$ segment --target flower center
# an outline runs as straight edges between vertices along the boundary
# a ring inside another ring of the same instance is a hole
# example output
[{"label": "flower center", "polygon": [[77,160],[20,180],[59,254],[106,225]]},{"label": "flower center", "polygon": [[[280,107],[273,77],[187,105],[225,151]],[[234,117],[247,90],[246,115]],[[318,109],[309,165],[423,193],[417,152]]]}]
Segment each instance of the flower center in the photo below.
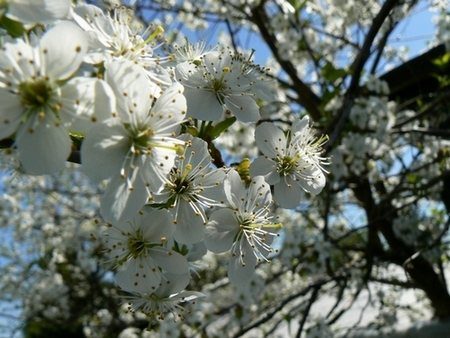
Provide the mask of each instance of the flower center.
[{"label": "flower center", "polygon": [[301,154],[299,153],[292,157],[286,156],[282,158],[282,159],[278,161],[277,171],[279,172],[280,176],[287,176],[291,174],[296,170],[297,166],[296,161],[301,158]]},{"label": "flower center", "polygon": [[217,93],[223,90],[225,86],[224,87],[224,82],[220,79],[214,79],[212,85],[212,91],[213,91]]},{"label": "flower center", "polygon": [[215,93],[219,101],[219,102],[223,103],[224,95],[227,88],[225,79],[226,75],[230,72],[230,68],[225,66],[222,70],[222,74],[220,78],[213,78],[212,81],[211,85],[210,90]]},{"label": "flower center", "polygon": [[34,108],[41,108],[49,105],[50,101],[54,94],[54,91],[52,87],[49,83],[48,78],[42,77],[34,81],[27,81],[20,84],[19,86],[22,98],[21,102],[23,106],[33,107]]},{"label": "flower center", "polygon": [[177,178],[174,183],[175,187],[173,188],[174,192],[178,194],[182,194],[188,192],[190,188],[191,184],[187,178],[189,174],[192,169],[192,165],[191,164],[187,164],[184,171],[182,175]]},{"label": "flower center", "polygon": [[167,241],[167,237],[161,237],[160,242],[150,243],[144,238],[141,230],[139,229],[133,237],[130,237],[129,236],[127,246],[129,254],[122,260],[124,261],[128,260],[130,256],[136,259],[136,258],[142,255],[146,256],[145,255],[146,250],[150,249],[156,246],[160,246]]},{"label": "flower center", "polygon": [[145,242],[140,238],[130,238],[128,242],[128,248],[132,257],[135,258],[139,257],[145,248]]},{"label": "flower center", "polygon": [[151,153],[152,148],[160,148],[175,152],[178,154],[182,153],[184,150],[183,146],[162,141],[157,141],[153,140],[154,132],[150,127],[144,128],[141,130],[135,130],[131,124],[125,123],[124,125],[127,130],[131,133],[132,137],[132,152],[137,155],[147,154]]},{"label": "flower center", "polygon": [[135,148],[140,149],[147,149],[150,138],[155,134],[151,128],[146,128],[146,129],[136,134],[133,140],[133,141]]}]

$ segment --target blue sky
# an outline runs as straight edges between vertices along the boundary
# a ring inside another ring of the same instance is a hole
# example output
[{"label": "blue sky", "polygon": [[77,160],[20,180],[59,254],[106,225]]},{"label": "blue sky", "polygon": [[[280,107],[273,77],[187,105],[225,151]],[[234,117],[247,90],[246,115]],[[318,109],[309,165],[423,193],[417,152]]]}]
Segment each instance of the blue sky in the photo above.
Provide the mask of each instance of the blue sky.
[{"label": "blue sky", "polygon": [[[428,49],[428,45],[432,40],[436,29],[432,19],[438,13],[429,11],[429,0],[420,0],[406,20],[403,20],[401,24],[397,27],[391,35],[388,45],[395,47],[407,46],[409,50],[409,58],[413,58]],[[242,28],[236,38],[239,42],[239,44],[244,46],[249,49],[255,48],[254,60],[261,65],[270,53],[270,51],[257,35]],[[198,39],[205,39],[209,45],[216,45],[219,31],[226,31],[226,26],[223,23],[219,24],[211,24],[206,31],[193,32],[183,29],[183,33],[187,35],[191,41],[195,43]]]}]

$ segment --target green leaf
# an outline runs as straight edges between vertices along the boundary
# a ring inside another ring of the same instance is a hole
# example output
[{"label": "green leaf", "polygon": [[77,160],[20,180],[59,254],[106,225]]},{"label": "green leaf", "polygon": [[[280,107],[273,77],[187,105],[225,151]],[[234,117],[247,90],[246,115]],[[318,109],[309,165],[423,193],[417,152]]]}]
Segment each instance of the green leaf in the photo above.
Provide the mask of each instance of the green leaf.
[{"label": "green leaf", "polygon": [[322,69],[322,75],[333,84],[335,81],[344,77],[349,73],[348,71],[342,68],[336,68],[329,62],[328,61]]},{"label": "green leaf", "polygon": [[442,57],[435,59],[431,62],[434,62],[432,63],[439,67],[442,68],[446,67],[450,62],[450,52],[445,53]]},{"label": "green leaf", "polygon": [[10,35],[13,37],[22,37],[25,32],[25,30],[23,24],[17,21],[11,19],[3,15],[0,19],[0,27],[5,29],[8,33]]},{"label": "green leaf", "polygon": [[321,99],[321,103],[322,107],[325,107],[330,101],[341,93],[340,88],[335,88],[334,90],[330,90],[326,88],[323,94]]},{"label": "green leaf", "polygon": [[409,172],[406,176],[408,182],[412,184],[416,184],[419,183],[419,178],[416,174],[410,173]]}]

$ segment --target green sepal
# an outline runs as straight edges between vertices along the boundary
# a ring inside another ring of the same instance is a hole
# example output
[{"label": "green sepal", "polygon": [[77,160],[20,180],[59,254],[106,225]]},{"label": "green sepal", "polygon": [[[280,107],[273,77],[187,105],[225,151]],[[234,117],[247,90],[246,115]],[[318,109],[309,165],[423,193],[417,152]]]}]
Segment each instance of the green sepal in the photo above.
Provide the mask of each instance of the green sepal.
[{"label": "green sepal", "polygon": [[186,127],[184,132],[185,132],[195,137],[199,137],[199,131],[197,127],[192,125],[192,126],[190,125]]},{"label": "green sepal", "polygon": [[213,140],[217,138],[220,134],[226,130],[236,121],[236,117],[233,116],[222,121],[217,124],[212,128],[208,131],[208,135],[211,140]]},{"label": "green sepal", "polygon": [[69,134],[73,144],[78,150],[81,149],[81,146],[85,136],[84,134],[74,132],[70,132]]},{"label": "green sepal", "polygon": [[250,159],[246,158],[244,158],[238,165],[236,169],[236,170],[239,174],[241,178],[244,182],[246,186],[247,188],[251,182],[250,171],[249,173],[251,163]]}]

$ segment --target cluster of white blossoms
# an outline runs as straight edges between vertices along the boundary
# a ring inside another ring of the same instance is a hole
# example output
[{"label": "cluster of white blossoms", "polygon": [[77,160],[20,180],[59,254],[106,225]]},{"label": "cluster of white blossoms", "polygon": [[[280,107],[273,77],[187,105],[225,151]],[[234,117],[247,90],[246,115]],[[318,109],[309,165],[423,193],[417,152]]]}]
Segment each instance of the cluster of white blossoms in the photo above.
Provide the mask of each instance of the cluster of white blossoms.
[{"label": "cluster of white blossoms", "polygon": [[106,182],[100,208],[108,227],[102,239],[108,263],[114,268],[116,284],[128,295],[129,309],[162,319],[169,313],[182,318],[184,309],[179,302],[200,297],[199,292],[183,290],[189,285],[193,261],[199,260],[208,250],[215,253],[230,251],[228,274],[231,283],[244,285],[250,280],[258,263],[270,260],[272,241],[281,225],[272,213],[274,203],[285,208],[294,208],[299,205],[305,192],[316,195],[324,188],[327,159],[321,156],[326,137],[315,138],[308,118],[298,119],[286,133],[271,123],[265,122],[256,127],[255,138],[261,154],[250,166],[242,165],[236,169],[215,165],[216,151],[212,141],[237,120],[244,123],[257,122],[260,118],[260,103],[273,99],[264,70],[243,55],[222,47],[206,49],[203,42],[165,49],[172,52],[159,56],[155,51],[160,45],[162,28],[131,26],[132,12],[121,6],[105,14],[100,8],[78,2],[76,6],[69,0],[50,1],[26,2],[12,0],[1,10],[10,20],[24,25],[21,37],[6,37],[0,52],[0,139],[9,141],[8,153],[16,156],[22,170],[29,174],[42,175],[58,172],[73,153],[80,152],[82,171],[94,182]]}]

